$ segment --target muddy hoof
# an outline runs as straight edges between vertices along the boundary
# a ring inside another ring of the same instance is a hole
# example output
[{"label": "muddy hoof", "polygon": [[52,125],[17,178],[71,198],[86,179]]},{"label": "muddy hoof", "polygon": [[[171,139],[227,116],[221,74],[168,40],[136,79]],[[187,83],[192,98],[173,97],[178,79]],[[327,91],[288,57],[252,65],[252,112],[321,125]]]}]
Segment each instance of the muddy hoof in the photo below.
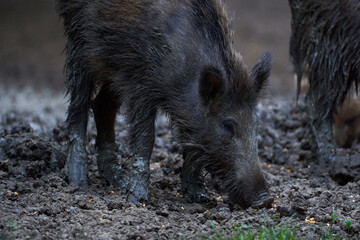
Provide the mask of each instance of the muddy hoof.
[{"label": "muddy hoof", "polygon": [[88,172],[87,161],[87,156],[84,148],[81,143],[75,142],[70,145],[67,160],[64,168],[66,177],[70,183],[80,187],[84,187],[87,186],[87,176]]},{"label": "muddy hoof", "polygon": [[117,153],[115,149],[115,144],[114,147],[110,147],[106,149],[100,150],[97,159],[99,173],[102,178],[103,178],[110,184],[114,187],[119,188],[123,187],[123,172],[124,172],[122,167],[118,162],[117,157]]}]

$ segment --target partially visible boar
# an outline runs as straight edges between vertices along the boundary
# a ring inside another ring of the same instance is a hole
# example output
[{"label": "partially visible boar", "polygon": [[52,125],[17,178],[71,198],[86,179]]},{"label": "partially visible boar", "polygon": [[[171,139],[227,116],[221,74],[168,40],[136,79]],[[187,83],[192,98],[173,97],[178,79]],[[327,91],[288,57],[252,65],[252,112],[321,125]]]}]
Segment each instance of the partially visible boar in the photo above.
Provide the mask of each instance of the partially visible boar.
[{"label": "partially visible boar", "polygon": [[334,123],[333,130],[335,139],[337,144],[342,147],[350,148],[360,135],[360,99],[349,99],[344,102],[337,110],[334,114]]},{"label": "partially visible boar", "polygon": [[[87,157],[84,145],[87,130],[88,112],[92,105],[98,133],[96,141],[99,153],[97,161],[100,175],[114,186],[120,187],[127,192],[129,200],[135,203],[147,201],[150,170],[149,163],[154,143],[154,124],[157,113],[160,109],[167,113],[177,134],[177,138],[183,149],[184,164],[181,176],[183,192],[195,201],[206,200],[202,172],[203,168],[222,181],[224,189],[228,192],[230,201],[245,207],[269,207],[274,199],[269,194],[259,162],[257,142],[257,122],[254,108],[261,90],[269,75],[271,62],[270,54],[264,54],[258,63],[249,74],[245,68],[240,55],[233,49],[233,36],[222,2],[215,0],[110,0],[105,1],[73,0],[57,0],[57,11],[63,19],[67,38],[66,53],[66,84],[70,98],[67,121],[70,133],[69,151],[65,171],[70,182],[80,186],[87,185]],[[126,115],[129,127],[132,156],[123,165],[118,163],[115,144],[114,124],[117,112],[121,104],[126,105]]]},{"label": "partially visible boar", "polygon": [[311,128],[314,137],[317,157],[322,165],[326,164],[333,161],[335,157],[335,142],[332,132],[333,114],[338,106],[344,101],[351,86],[355,85],[356,90],[360,77],[360,0],[289,0],[292,14],[292,31],[290,45],[290,51],[291,59],[294,65],[298,81],[298,94],[299,94],[302,77],[305,72],[308,76],[309,82],[309,90],[306,97],[307,110],[311,121]]}]

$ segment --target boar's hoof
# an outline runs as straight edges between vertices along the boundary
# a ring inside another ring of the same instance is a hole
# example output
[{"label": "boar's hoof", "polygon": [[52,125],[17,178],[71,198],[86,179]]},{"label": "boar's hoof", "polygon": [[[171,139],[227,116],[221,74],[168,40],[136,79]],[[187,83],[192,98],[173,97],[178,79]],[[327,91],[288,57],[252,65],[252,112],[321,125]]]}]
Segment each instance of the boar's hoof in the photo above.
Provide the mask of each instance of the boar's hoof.
[{"label": "boar's hoof", "polygon": [[99,154],[97,158],[98,167],[100,176],[102,177],[112,185],[112,186],[117,187],[122,187],[123,184],[122,179],[123,170],[121,165],[118,163],[117,158],[116,148],[115,144],[113,144],[99,150]]},{"label": "boar's hoof", "polygon": [[135,205],[147,203],[148,199],[148,188],[149,184],[150,170],[147,163],[140,157],[132,157],[129,162],[125,164],[124,169],[124,173],[122,177],[123,188],[126,192],[128,196],[128,200],[135,204]]},{"label": "boar's hoof", "polygon": [[69,147],[69,149],[67,159],[64,170],[67,178],[69,182],[77,186],[82,187],[87,186],[87,175],[88,171],[87,164],[87,157],[85,149],[83,145],[81,142],[75,141],[74,142],[73,141]]},{"label": "boar's hoof", "polygon": [[267,194],[265,195],[261,198],[262,199],[252,203],[251,206],[251,207],[255,209],[264,208],[264,207],[266,208],[270,208],[272,203],[273,203],[274,199],[268,195]]}]

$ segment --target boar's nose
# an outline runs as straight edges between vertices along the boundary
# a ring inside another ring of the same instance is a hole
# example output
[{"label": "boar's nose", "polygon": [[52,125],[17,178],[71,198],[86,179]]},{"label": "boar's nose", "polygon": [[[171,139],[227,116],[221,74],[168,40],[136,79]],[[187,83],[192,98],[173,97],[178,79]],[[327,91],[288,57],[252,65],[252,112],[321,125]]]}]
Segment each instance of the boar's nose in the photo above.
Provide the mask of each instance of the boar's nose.
[{"label": "boar's nose", "polygon": [[251,207],[255,209],[262,208],[270,208],[274,200],[273,197],[269,196],[270,195],[266,192],[265,192],[261,194],[260,193],[259,199],[251,204]]}]

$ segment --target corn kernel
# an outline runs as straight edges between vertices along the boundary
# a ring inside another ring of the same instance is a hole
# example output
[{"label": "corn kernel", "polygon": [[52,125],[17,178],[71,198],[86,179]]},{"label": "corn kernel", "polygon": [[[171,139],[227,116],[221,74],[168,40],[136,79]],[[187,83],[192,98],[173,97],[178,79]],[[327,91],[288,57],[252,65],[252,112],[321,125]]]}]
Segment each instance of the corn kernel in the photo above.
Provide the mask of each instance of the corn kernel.
[{"label": "corn kernel", "polygon": [[184,207],[181,207],[182,210],[184,210]]},{"label": "corn kernel", "polygon": [[110,194],[114,194],[114,191],[110,191]]},{"label": "corn kernel", "polygon": [[283,170],[286,168],[282,167],[279,169]]},{"label": "corn kernel", "polygon": [[162,228],[165,228],[167,226],[163,225],[162,224]]},{"label": "corn kernel", "polygon": [[223,197],[220,196],[215,199],[218,200],[219,200]]},{"label": "corn kernel", "polygon": [[167,138],[170,136],[167,134],[166,134],[162,137]]},{"label": "corn kernel", "polygon": [[177,196],[180,196],[180,193],[178,191]]},{"label": "corn kernel", "polygon": [[276,198],[279,199],[279,196],[277,194]]}]

